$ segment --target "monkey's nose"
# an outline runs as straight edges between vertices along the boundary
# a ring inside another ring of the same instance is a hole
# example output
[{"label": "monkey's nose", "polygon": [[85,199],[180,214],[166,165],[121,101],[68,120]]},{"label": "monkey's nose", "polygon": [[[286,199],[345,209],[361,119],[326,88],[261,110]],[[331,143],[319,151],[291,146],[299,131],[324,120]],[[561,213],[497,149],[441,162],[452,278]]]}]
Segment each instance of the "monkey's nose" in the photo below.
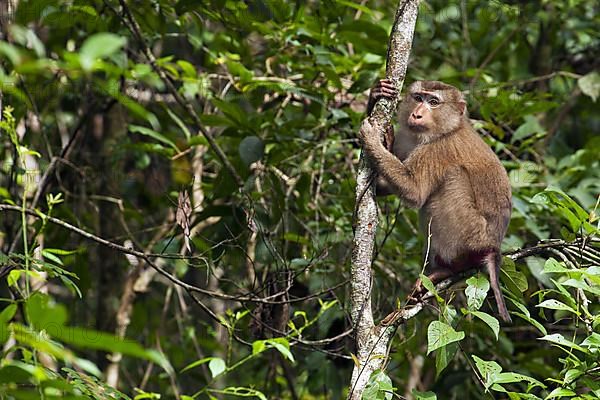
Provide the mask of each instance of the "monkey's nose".
[{"label": "monkey's nose", "polygon": [[421,119],[422,117],[422,115],[418,114],[414,114],[413,112],[412,117],[414,119]]}]

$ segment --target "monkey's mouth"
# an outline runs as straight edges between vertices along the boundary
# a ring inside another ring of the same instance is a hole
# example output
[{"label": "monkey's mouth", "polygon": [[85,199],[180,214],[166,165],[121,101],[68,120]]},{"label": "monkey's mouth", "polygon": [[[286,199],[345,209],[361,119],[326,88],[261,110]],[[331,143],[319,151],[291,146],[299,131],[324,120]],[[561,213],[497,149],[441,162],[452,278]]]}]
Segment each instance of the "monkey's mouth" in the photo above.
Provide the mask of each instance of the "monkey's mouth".
[{"label": "monkey's mouth", "polygon": [[408,127],[411,131],[419,133],[426,132],[428,129],[427,125],[426,125],[422,123],[414,123],[408,122],[407,125]]}]

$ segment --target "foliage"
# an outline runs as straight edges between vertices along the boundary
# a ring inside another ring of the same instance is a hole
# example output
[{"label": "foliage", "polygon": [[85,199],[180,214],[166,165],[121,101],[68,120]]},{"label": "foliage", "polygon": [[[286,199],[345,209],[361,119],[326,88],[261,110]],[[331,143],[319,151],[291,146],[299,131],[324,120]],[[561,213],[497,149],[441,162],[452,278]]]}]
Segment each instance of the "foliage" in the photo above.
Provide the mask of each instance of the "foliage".
[{"label": "foliage", "polygon": [[[372,82],[383,74],[388,34],[397,2],[390,1],[170,0],[138,1],[104,0],[19,0],[0,5],[0,82],[2,113],[0,124],[0,205],[16,207],[0,209],[0,273],[7,272],[0,289],[0,398],[98,398],[129,399],[178,398],[337,399],[345,395],[352,365],[348,289],[356,163],[360,148],[355,136]],[[507,253],[543,241],[544,250],[519,260],[504,259],[502,281],[515,325],[502,328],[485,298],[490,285],[481,273],[467,280],[465,286],[435,294],[434,306],[400,328],[387,368],[371,376],[366,398],[433,398],[600,399],[600,259],[598,255],[600,168],[598,51],[600,14],[594,0],[456,2],[422,1],[407,79],[440,79],[465,89],[473,123],[500,157],[512,181],[514,211],[503,249]],[[417,213],[388,198],[380,202],[383,224],[378,234],[373,302],[382,318],[406,297],[422,270],[423,238],[417,235]],[[174,216],[182,192],[188,192],[192,215]],[[110,241],[108,247],[75,229]],[[108,384],[117,370],[118,384]],[[188,252],[184,231],[193,246]]]}]

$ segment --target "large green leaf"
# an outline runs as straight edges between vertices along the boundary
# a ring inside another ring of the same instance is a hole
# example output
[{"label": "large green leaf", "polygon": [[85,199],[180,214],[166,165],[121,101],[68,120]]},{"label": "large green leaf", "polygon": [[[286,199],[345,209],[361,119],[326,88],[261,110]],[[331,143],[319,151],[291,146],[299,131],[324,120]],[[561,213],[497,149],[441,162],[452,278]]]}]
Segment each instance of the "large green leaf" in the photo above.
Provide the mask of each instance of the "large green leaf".
[{"label": "large green leaf", "polygon": [[440,321],[432,321],[429,326],[427,335],[428,339],[428,345],[427,354],[429,354],[433,351],[447,345],[451,343],[457,342],[465,338],[465,333],[461,331],[457,332],[449,325]]},{"label": "large green leaf", "polygon": [[478,311],[470,311],[469,313],[475,316],[480,319],[488,325],[493,332],[495,336],[496,340],[498,340],[499,331],[500,329],[500,325],[497,319],[494,317],[484,312]]},{"label": "large green leaf", "polygon": [[480,274],[471,277],[466,281],[467,287],[465,291],[467,298],[468,309],[474,311],[479,309],[482,305],[486,297],[490,287],[489,283],[486,277]]}]

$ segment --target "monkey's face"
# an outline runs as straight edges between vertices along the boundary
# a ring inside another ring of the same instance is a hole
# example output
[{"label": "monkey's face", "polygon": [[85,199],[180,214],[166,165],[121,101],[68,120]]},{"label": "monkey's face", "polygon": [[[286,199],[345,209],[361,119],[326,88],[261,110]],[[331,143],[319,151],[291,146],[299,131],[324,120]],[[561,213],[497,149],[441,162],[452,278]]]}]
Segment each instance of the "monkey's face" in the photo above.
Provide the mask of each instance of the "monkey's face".
[{"label": "monkey's face", "polygon": [[433,92],[420,91],[410,93],[407,99],[407,104],[410,111],[407,116],[407,125],[413,132],[426,132],[431,131],[435,121],[434,112],[435,114],[437,108],[442,104],[442,100],[437,93]]},{"label": "monkey's face", "polygon": [[460,126],[462,120],[465,112],[465,103],[460,92],[455,88],[438,81],[417,81],[410,86],[409,91],[404,100],[401,106],[400,119],[405,123],[407,128],[411,131],[418,134],[431,134],[435,135],[447,133],[456,129]]}]

